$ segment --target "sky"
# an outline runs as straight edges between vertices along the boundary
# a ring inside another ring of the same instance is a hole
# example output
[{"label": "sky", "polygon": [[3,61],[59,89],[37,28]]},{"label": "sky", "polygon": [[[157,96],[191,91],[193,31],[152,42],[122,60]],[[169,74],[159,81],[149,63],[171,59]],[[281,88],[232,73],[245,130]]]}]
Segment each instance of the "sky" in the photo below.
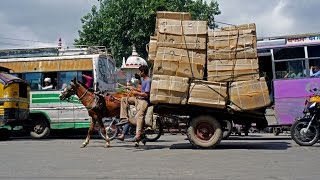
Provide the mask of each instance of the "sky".
[{"label": "sky", "polygon": [[[69,46],[73,44],[74,39],[78,37],[78,32],[81,28],[81,18],[91,10],[92,5],[97,5],[100,3],[96,0],[0,0],[0,49],[7,48],[18,48],[48,46],[56,46],[60,37],[64,45]],[[216,21],[228,23],[237,25],[255,22],[257,26],[257,33],[258,37],[264,37],[305,33],[320,32],[320,25],[317,11],[320,6],[320,0],[217,0],[221,11],[220,15],[216,16]]]}]

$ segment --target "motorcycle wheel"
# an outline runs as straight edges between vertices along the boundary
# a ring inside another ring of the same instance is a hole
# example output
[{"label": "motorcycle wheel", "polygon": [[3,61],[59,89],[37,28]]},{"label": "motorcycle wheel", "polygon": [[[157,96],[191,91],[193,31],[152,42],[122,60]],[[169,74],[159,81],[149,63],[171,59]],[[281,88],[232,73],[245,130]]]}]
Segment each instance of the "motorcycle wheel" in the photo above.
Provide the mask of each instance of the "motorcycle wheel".
[{"label": "motorcycle wheel", "polygon": [[226,139],[231,135],[233,127],[233,123],[232,120],[223,120],[224,125],[225,125],[223,133],[223,135],[222,139]]},{"label": "motorcycle wheel", "polygon": [[152,142],[154,142],[158,140],[162,134],[163,132],[163,128],[162,124],[160,120],[157,120],[156,124],[156,128],[154,130],[148,129],[145,130],[145,134],[147,135],[147,141]]},{"label": "motorcycle wheel", "polygon": [[319,138],[319,129],[317,125],[318,124],[311,124],[311,125],[306,133],[305,131],[310,121],[310,118],[302,120],[297,120],[291,127],[290,131],[291,137],[298,145],[303,146],[311,146],[318,142]]},{"label": "motorcycle wheel", "polygon": [[[106,128],[106,132],[108,135],[110,140],[111,140],[115,139],[118,135],[120,131],[119,128],[118,129],[115,125],[111,125],[109,128],[110,122],[105,122],[104,124]],[[98,132],[100,136],[104,139],[106,139],[105,134],[103,132],[102,127],[101,129],[100,127]]]}]

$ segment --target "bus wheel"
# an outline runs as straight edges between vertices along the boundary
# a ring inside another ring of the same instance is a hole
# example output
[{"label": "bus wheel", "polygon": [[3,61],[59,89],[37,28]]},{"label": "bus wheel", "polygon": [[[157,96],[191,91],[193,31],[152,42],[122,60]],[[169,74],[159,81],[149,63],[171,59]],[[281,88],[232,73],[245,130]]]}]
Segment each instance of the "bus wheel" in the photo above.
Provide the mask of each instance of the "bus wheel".
[{"label": "bus wheel", "polygon": [[41,139],[45,138],[49,135],[50,131],[49,123],[45,120],[41,119],[33,119],[32,122],[33,120],[32,124],[30,134],[31,137],[37,139]]},{"label": "bus wheel", "polygon": [[190,142],[190,143],[196,147],[207,148],[212,148],[216,145],[219,144],[222,138],[222,130],[220,122],[211,116],[200,116],[191,120],[191,121],[187,130],[187,135]]},{"label": "bus wheel", "polygon": [[5,141],[9,139],[10,137],[10,131],[8,129],[4,128],[3,128],[1,129],[0,130],[0,141]]}]

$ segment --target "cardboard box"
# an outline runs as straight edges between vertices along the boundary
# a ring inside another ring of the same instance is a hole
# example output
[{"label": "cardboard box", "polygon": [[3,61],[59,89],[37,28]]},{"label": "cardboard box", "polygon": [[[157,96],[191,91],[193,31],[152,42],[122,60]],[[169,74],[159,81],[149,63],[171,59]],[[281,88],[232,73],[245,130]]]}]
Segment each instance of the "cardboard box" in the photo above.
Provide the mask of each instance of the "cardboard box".
[{"label": "cardboard box", "polygon": [[159,47],[157,50],[156,58],[157,60],[176,61],[186,62],[197,63],[203,65],[205,65],[206,61],[206,51],[202,50],[191,50],[174,48],[166,47]]},{"label": "cardboard box", "polygon": [[254,80],[259,79],[259,74],[257,69],[257,71],[251,70],[240,70],[236,71],[224,71],[208,72],[207,79],[208,81],[213,82],[226,82],[241,81]]},{"label": "cardboard box", "polygon": [[217,50],[229,48],[229,50],[234,50],[238,48],[257,48],[257,40],[255,32],[255,30],[251,29],[253,30],[242,30],[238,32],[239,31],[213,31],[212,33],[208,33],[212,35],[213,36],[208,36],[208,48],[215,50]]},{"label": "cardboard box", "polygon": [[193,105],[207,107],[223,109],[226,108],[227,90],[227,83],[212,82],[204,81],[194,81],[193,83],[192,81],[189,91],[189,95],[188,104]]},{"label": "cardboard box", "polygon": [[163,75],[153,75],[152,80],[151,86],[150,99],[151,103],[156,104],[160,103],[169,104],[185,104],[187,103],[187,99],[189,88],[189,78],[185,78],[173,76]]},{"label": "cardboard box", "polygon": [[191,14],[188,12],[179,12],[163,11],[157,11],[156,16],[157,19],[163,18],[164,19],[170,19],[187,20],[191,20]]},{"label": "cardboard box", "polygon": [[239,111],[252,110],[262,108],[267,106],[270,104],[270,100],[268,88],[266,83],[265,78],[260,78],[260,80],[243,81],[235,82],[231,83],[229,90],[229,94],[231,105],[230,103],[230,107],[234,110]]},{"label": "cardboard box", "polygon": [[218,60],[237,59],[251,59],[258,58],[257,51],[255,48],[250,48],[250,47],[248,48],[237,48],[236,50],[232,50],[229,48],[225,48],[217,50],[213,50],[208,48],[207,54],[207,58],[210,60]]},{"label": "cardboard box", "polygon": [[157,34],[158,24],[159,24],[158,21],[160,19],[168,19],[185,20],[191,20],[191,14],[188,12],[178,12],[162,11],[158,11],[156,15],[156,22],[155,31],[155,35]]},{"label": "cardboard box", "polygon": [[158,32],[162,34],[184,35],[195,35],[193,36],[200,35],[205,35],[209,32],[208,31],[207,21],[184,21],[180,20],[164,19],[158,19]]},{"label": "cardboard box", "polygon": [[259,78],[259,70],[258,59],[233,59],[229,60],[208,60],[207,67],[208,81],[218,82],[237,81],[245,81]]},{"label": "cardboard box", "polygon": [[255,23],[250,23],[241,25],[235,26],[233,26],[221,27],[221,30],[226,31],[238,30],[249,29],[256,29],[256,27]]},{"label": "cardboard box", "polygon": [[157,39],[158,39],[157,43],[157,47],[170,47],[184,49],[202,50],[206,50],[207,46],[206,41],[206,35],[192,36],[191,36],[171,35],[158,33]]},{"label": "cardboard box", "polygon": [[157,59],[154,63],[153,69],[153,73],[159,75],[166,75],[175,76],[193,78],[191,77],[198,79],[203,79],[204,71],[204,66],[200,64],[194,63],[185,62],[177,61],[173,61],[159,60]]},{"label": "cardboard box", "polygon": [[148,53],[148,61],[150,61],[153,65],[153,63],[155,60],[157,52],[157,41],[156,36],[150,36],[149,46]]}]

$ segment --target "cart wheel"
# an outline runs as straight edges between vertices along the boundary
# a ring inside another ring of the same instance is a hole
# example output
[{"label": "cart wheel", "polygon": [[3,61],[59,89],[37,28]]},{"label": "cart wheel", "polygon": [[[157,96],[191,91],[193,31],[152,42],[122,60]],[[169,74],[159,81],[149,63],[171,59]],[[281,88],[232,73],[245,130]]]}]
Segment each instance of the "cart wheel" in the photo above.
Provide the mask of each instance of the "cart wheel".
[{"label": "cart wheel", "polygon": [[187,130],[187,135],[190,142],[190,143],[196,147],[207,148],[212,148],[216,145],[219,144],[222,138],[222,133],[221,124],[216,119],[211,116],[200,116],[196,118],[195,118],[191,121]]}]

